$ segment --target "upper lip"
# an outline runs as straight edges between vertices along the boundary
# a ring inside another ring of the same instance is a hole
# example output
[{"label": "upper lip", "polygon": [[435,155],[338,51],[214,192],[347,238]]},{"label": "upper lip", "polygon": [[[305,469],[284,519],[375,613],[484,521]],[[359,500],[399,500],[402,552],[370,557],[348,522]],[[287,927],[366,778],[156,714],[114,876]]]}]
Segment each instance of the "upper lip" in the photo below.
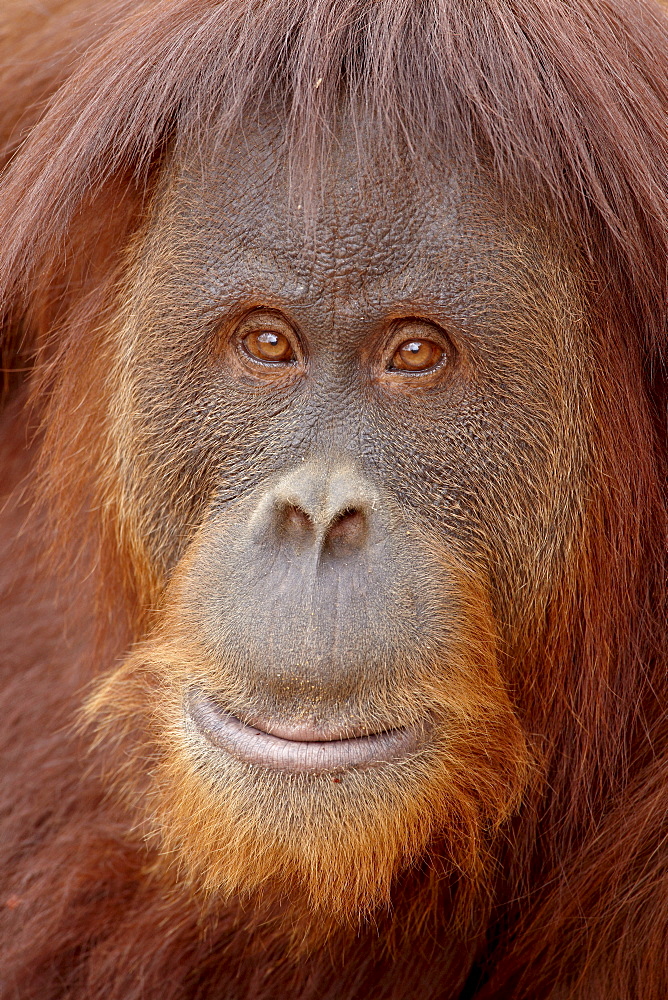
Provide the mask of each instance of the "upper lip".
[{"label": "upper lip", "polygon": [[417,750],[420,744],[421,727],[416,725],[385,729],[379,732],[364,733],[357,727],[345,726],[344,735],[339,735],[327,728],[304,724],[287,725],[261,722],[262,728],[248,724],[221,708],[212,697],[196,689],[189,692],[186,705],[187,714],[197,730],[209,743],[242,761],[273,769],[296,773],[316,774],[363,768],[400,759]]}]

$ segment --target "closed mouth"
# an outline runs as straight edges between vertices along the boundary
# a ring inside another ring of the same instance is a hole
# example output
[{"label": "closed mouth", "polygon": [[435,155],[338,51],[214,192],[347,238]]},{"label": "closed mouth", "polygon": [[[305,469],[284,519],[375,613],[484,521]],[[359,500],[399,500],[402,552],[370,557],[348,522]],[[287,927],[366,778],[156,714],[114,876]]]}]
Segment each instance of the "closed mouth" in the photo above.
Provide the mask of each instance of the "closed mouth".
[{"label": "closed mouth", "polygon": [[[223,709],[209,696],[198,690],[191,690],[186,698],[186,713],[197,731],[214,747],[241,761],[274,770],[314,775],[351,769],[362,769],[403,759],[418,750],[422,740],[422,727],[416,725],[396,728],[370,734],[339,738],[334,735],[319,739],[312,726],[271,727],[274,733],[247,724]],[[276,730],[290,733],[289,738],[276,734]]]}]

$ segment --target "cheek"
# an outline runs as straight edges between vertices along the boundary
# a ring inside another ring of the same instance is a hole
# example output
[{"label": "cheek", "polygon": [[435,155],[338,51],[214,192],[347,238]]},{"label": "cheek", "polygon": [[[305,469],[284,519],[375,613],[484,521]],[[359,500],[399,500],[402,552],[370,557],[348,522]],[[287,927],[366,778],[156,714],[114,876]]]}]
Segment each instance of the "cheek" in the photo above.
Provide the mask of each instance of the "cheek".
[{"label": "cheek", "polygon": [[582,493],[589,446],[587,430],[574,416],[582,411],[582,395],[574,385],[567,400],[561,391],[549,386],[543,394],[533,393],[529,384],[521,397],[516,390],[511,397],[504,386],[492,385],[470,386],[466,395],[453,405],[421,400],[419,406],[392,407],[383,414],[383,423],[377,422],[375,469],[401,505],[418,520],[444,535],[462,558],[483,562],[489,571],[502,563],[531,565],[536,557],[543,559],[551,540],[556,550],[573,531],[573,519]]},{"label": "cheek", "polygon": [[164,582],[184,554],[196,530],[212,506],[223,506],[254,489],[261,482],[280,468],[290,450],[275,430],[285,419],[285,399],[268,392],[260,396],[239,388],[224,372],[204,362],[201,352],[185,358],[182,352],[162,352],[150,359],[126,365],[118,377],[115,405],[110,415],[114,451],[118,458],[119,494],[125,499],[122,508],[127,531],[137,539],[137,548],[144,551]]},{"label": "cheek", "polygon": [[592,479],[591,394],[589,383],[575,363],[570,369],[552,364],[550,368],[504,370],[501,364],[469,384],[459,400],[422,399],[418,406],[388,407],[379,426],[377,464],[389,489],[415,521],[439,535],[444,546],[466,565],[479,567],[489,580],[495,618],[510,649],[519,649],[542,615],[541,609],[558,596],[582,544]]}]

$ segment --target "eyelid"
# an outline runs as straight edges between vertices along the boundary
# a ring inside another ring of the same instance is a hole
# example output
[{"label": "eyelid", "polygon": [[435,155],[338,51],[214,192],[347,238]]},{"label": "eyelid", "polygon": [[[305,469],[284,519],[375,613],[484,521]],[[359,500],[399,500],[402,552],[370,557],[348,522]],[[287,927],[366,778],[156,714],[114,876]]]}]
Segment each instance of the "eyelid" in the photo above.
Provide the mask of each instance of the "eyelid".
[{"label": "eyelid", "polygon": [[394,353],[400,344],[406,341],[417,340],[431,340],[437,343],[445,349],[452,346],[452,342],[448,334],[443,328],[433,321],[414,317],[408,318],[396,321],[392,324],[390,335],[387,341],[388,348]]},{"label": "eyelid", "polygon": [[293,326],[280,312],[269,309],[258,308],[250,311],[240,318],[234,328],[234,335],[238,336],[262,330],[275,328],[277,331],[293,337],[296,336]]}]

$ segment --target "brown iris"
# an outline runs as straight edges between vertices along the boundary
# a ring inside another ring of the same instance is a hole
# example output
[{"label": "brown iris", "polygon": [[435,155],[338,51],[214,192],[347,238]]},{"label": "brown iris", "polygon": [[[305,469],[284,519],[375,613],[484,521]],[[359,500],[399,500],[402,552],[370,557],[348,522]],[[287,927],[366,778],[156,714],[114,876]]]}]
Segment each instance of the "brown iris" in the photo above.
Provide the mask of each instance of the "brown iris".
[{"label": "brown iris", "polygon": [[289,340],[284,334],[276,330],[263,329],[250,332],[242,340],[245,350],[251,357],[264,362],[283,363],[291,363],[294,359],[294,353]]},{"label": "brown iris", "polygon": [[411,339],[400,344],[393,356],[391,364],[391,369],[403,371],[416,372],[426,371],[434,367],[442,360],[444,353],[443,348],[433,341],[425,339]]}]

